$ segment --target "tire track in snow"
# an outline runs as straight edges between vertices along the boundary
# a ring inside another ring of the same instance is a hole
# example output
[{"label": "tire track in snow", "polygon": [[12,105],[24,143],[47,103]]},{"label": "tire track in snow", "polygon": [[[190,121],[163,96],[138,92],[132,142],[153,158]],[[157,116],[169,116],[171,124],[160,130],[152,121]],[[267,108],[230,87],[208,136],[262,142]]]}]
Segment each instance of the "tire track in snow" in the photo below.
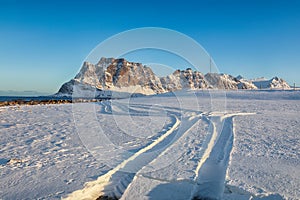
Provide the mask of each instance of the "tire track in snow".
[{"label": "tire track in snow", "polygon": [[[113,198],[117,199],[121,197],[123,193],[131,182],[138,171],[143,167],[149,163],[158,156],[166,149],[181,137],[187,130],[178,132],[178,128],[181,123],[178,117],[182,114],[172,111],[167,111],[169,116],[173,118],[173,126],[149,145],[143,148],[138,151],[132,156],[125,160],[120,164],[116,167],[105,174],[99,177],[96,181],[88,182],[82,190],[78,190],[69,195],[66,199],[92,199]],[[187,120],[191,122],[191,126],[197,122],[201,118],[189,117]],[[105,111],[109,110],[108,107],[104,107]]]},{"label": "tire track in snow", "polygon": [[[182,154],[182,147],[183,137],[185,140],[189,136],[191,131],[194,130],[196,125],[199,125],[199,120],[202,119],[202,114],[197,115],[189,116],[183,118],[181,124],[181,128],[177,134],[175,139],[173,143],[147,165],[146,165],[137,173],[135,175],[132,181],[127,188],[121,198],[122,200],[129,199],[127,200],[136,199],[147,199],[148,193],[152,190],[156,183],[165,184],[163,183],[174,184],[181,184],[185,186],[185,188],[188,187],[193,188],[190,186],[194,185],[194,180],[187,178],[179,178],[173,177],[169,179],[167,178],[162,178],[147,174],[152,171],[155,173],[161,169],[160,167],[170,170],[175,170],[168,167],[170,163],[170,154],[169,150],[174,153],[171,148],[181,149],[181,153],[175,152],[175,156]],[[189,197],[190,192],[186,192],[187,195],[182,195],[174,199],[185,199]],[[164,197],[163,193],[160,199],[173,199],[173,197]],[[175,197],[178,193],[178,191],[170,191]],[[147,185],[147,188],[145,192],[145,185]],[[178,162],[177,158],[174,162]],[[172,172],[178,173],[178,171],[174,171]],[[153,199],[150,196],[149,199]]]},{"label": "tire track in snow", "polygon": [[99,177],[96,181],[88,182],[85,187],[81,190],[76,191],[69,195],[66,199],[72,199],[76,200],[83,199],[95,199],[101,196],[107,196],[113,198],[119,198],[122,194],[125,189],[126,185],[130,183],[135,174],[134,170],[138,170],[138,168],[144,166],[143,162],[147,162],[147,155],[143,155],[145,154],[158,144],[164,140],[174,132],[180,123],[179,119],[175,116],[175,122],[171,128],[164,134],[152,143],[144,148],[135,153],[134,155],[125,160],[120,164],[116,167],[105,174]]},{"label": "tire track in snow", "polygon": [[233,134],[234,118],[235,116],[244,115],[249,115],[255,113],[237,113],[233,114],[228,114],[224,115],[220,114],[212,114],[208,119],[211,123],[211,130],[212,135],[202,158],[199,162],[198,166],[195,172],[196,176],[194,180],[196,184],[195,185],[192,194],[192,199],[222,199],[223,194],[225,185],[225,179],[231,151],[232,149],[234,133]]},{"label": "tire track in snow", "polygon": [[[105,199],[109,198],[116,199],[121,198],[125,190],[129,187],[136,176],[141,169],[156,158],[161,155],[161,153],[176,142],[183,135],[187,134],[189,127],[191,127],[200,119],[196,112],[191,112],[186,110],[180,112],[175,109],[167,109],[168,116],[171,116],[175,118],[172,128],[162,135],[149,145],[139,150],[132,156],[107,173],[101,176],[95,181],[87,183],[84,189],[76,191],[69,195],[68,199],[99,199]],[[233,117],[237,115],[247,115],[250,113],[240,113],[223,115],[223,113],[214,113],[205,118],[205,114],[202,118],[211,124],[210,129],[211,134],[207,137],[202,158],[199,162],[195,172],[194,184],[191,185],[194,189],[191,197],[207,198],[212,199],[220,199],[223,193],[225,177],[232,145],[233,137]],[[131,109],[127,108],[122,105],[115,104],[116,109],[118,114],[133,112],[140,112],[150,107],[148,105],[132,106],[137,109]],[[111,105],[106,104],[104,108],[108,115],[114,112]],[[179,124],[186,128],[181,129],[181,131],[178,131]],[[151,156],[147,155],[151,151],[155,152]],[[181,116],[182,122],[177,118]],[[155,108],[154,110],[159,110],[161,109]]]}]

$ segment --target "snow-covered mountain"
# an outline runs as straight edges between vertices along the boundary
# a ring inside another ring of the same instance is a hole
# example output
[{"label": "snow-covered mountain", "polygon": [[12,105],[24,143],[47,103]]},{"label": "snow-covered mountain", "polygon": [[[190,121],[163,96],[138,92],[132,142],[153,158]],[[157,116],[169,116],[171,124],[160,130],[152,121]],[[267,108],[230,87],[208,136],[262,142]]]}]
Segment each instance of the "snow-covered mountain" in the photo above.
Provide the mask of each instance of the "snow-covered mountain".
[{"label": "snow-covered mountain", "polygon": [[209,84],[205,79],[204,75],[200,72],[196,71],[192,71],[192,70],[193,69],[189,68],[185,70],[177,70],[172,74],[165,77],[161,77],[160,80],[163,87],[165,91],[174,91],[182,89],[199,89],[208,88]]},{"label": "snow-covered mountain", "polygon": [[262,78],[258,80],[253,80],[253,84],[258,88],[263,89],[270,89],[268,88],[275,89],[290,89],[290,87],[288,83],[284,80],[280,78],[276,77],[273,78],[269,80],[263,79]]},{"label": "snow-covered mountain", "polygon": [[166,92],[162,86],[160,80],[153,72],[150,67],[144,66],[140,63],[129,62],[124,59],[105,58],[101,58],[99,62],[95,65],[85,61],[80,71],[75,77],[75,78],[64,84],[60,89],[57,94],[62,95],[90,96],[110,96],[112,93],[108,91],[114,91],[114,94],[122,95],[135,94],[146,94],[146,95]]},{"label": "snow-covered mountain", "polygon": [[221,89],[228,89],[232,90],[239,89],[257,89],[257,87],[256,86],[252,84],[252,82],[246,80],[241,77],[242,76],[234,77],[232,76],[227,74],[209,73],[205,75],[205,79],[210,83],[210,88]]},{"label": "snow-covered mountain", "polygon": [[230,75],[226,74],[209,73],[205,75],[198,71],[194,71],[190,68],[183,70],[177,70],[170,75],[163,77],[159,77],[155,75],[151,68],[139,63],[129,62],[122,58],[118,59],[110,58],[101,58],[99,62],[95,64],[84,62],[81,69],[74,79],[62,85],[57,94],[58,95],[69,96],[71,95],[81,97],[111,97],[111,95],[116,95],[115,97],[127,96],[134,94],[150,95],[185,89],[228,89],[232,90],[239,89],[277,88],[284,89],[289,89],[289,85],[282,79],[276,77],[270,80],[247,80],[240,76],[234,77]]}]

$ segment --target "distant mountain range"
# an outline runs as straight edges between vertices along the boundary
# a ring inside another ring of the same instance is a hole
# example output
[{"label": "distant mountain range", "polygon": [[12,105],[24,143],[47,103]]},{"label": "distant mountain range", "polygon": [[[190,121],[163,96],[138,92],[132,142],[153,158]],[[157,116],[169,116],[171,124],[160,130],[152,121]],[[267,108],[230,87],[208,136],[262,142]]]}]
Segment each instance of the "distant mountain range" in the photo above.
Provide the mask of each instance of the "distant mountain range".
[{"label": "distant mountain range", "polygon": [[25,96],[43,96],[50,95],[50,94],[45,92],[31,91],[23,91],[7,90],[0,90],[0,96],[16,96],[20,97]]},{"label": "distant mountain range", "polygon": [[251,89],[291,89],[287,82],[280,78],[276,77],[269,80],[264,79],[248,80],[240,76],[235,77],[227,74],[209,73],[203,75],[201,72],[195,71],[189,68],[185,70],[177,70],[165,77],[159,77],[155,75],[151,68],[139,63],[129,62],[122,58],[118,59],[110,58],[101,58],[99,62],[95,64],[84,62],[80,71],[75,77],[75,78],[63,84],[56,95],[63,96],[69,96],[71,95],[81,97],[91,96],[92,97],[109,97],[112,95],[127,95],[138,94],[147,95],[163,93],[185,89],[197,90],[198,89],[220,89],[224,90]]}]

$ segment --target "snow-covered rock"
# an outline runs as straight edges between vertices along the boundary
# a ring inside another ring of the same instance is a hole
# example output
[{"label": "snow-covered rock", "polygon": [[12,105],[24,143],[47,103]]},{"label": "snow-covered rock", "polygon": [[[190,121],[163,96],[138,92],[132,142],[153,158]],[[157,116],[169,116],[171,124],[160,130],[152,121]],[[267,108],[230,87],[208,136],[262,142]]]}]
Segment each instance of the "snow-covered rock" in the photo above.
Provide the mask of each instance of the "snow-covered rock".
[{"label": "snow-covered rock", "polygon": [[275,77],[269,81],[261,78],[253,81],[245,79],[240,75],[236,77],[227,74],[209,73],[205,75],[198,71],[194,71],[190,68],[183,70],[177,70],[170,75],[163,77],[159,77],[155,75],[151,68],[138,63],[130,62],[122,58],[117,59],[111,58],[106,58],[102,57],[97,64],[93,64],[89,62],[84,62],[82,67],[75,78],[64,84],[62,86],[56,95],[63,96],[88,97],[100,97],[104,98],[117,97],[125,97],[133,95],[146,95],[157,94],[185,89],[227,89],[231,90],[242,89],[248,89],[269,88],[288,89],[290,88],[287,82],[282,79]]},{"label": "snow-covered rock", "polygon": [[235,79],[233,76],[227,74],[209,73],[205,75],[205,78],[208,83],[209,83],[212,88],[219,89],[238,89],[237,85],[238,81],[239,80]]},{"label": "snow-covered rock", "polygon": [[288,83],[284,80],[280,78],[276,77],[273,78],[269,80],[263,80],[265,79],[258,80],[254,80],[253,83],[257,88],[264,89],[290,89],[290,87]]},{"label": "snow-covered rock", "polygon": [[162,82],[163,88],[167,91],[174,91],[182,89],[200,89],[207,88],[208,86],[207,82],[205,81],[204,76],[201,72],[195,71],[191,71],[193,70],[189,68],[185,70],[177,70],[172,74],[165,77],[160,78],[161,84]]},{"label": "snow-covered rock", "polygon": [[239,75],[235,78],[238,80],[241,80],[245,78],[241,75]]},{"label": "snow-covered rock", "polygon": [[252,82],[241,79],[237,84],[238,89],[257,89],[257,88]]},{"label": "snow-covered rock", "polygon": [[238,82],[237,86],[239,90],[240,89],[257,89],[257,88],[253,83],[251,80],[248,80],[243,77],[244,76],[239,75],[235,78]]},{"label": "snow-covered rock", "polygon": [[101,58],[99,62],[95,65],[88,62],[84,62],[82,67],[78,74],[70,81],[62,85],[60,89],[57,94],[60,95],[73,95],[76,87],[78,96],[87,94],[87,92],[89,97],[89,94],[96,96],[104,96],[105,91],[115,91],[115,93],[119,93],[134,94],[138,93],[141,94],[152,94],[161,93],[165,92],[159,79],[153,72],[150,68],[139,63],[128,62],[124,59],[105,58]]}]

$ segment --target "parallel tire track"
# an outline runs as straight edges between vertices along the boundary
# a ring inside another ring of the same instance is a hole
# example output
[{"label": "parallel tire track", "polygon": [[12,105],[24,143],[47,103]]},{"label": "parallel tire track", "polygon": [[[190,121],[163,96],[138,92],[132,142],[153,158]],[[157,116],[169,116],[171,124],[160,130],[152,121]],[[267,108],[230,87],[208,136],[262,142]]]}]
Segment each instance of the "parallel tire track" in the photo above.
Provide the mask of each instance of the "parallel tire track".
[{"label": "parallel tire track", "polygon": [[[166,149],[176,141],[188,130],[178,132],[181,122],[178,117],[182,115],[173,111],[167,111],[169,116],[173,119],[174,123],[173,123],[172,127],[150,144],[136,152],[136,153],[124,161],[116,167],[105,174],[99,177],[96,181],[88,182],[83,189],[76,191],[69,195],[66,199],[74,199],[78,200],[83,199],[87,200],[88,199],[117,199],[121,197],[123,193],[131,182],[138,171],[143,167],[152,161],[158,156]],[[199,119],[198,118],[192,120],[194,125]],[[105,111],[111,110],[105,104]]]},{"label": "parallel tire track", "polygon": [[236,114],[219,115],[211,116],[209,119],[212,125],[212,136],[208,146],[202,158],[199,162],[196,172],[195,183],[191,198],[196,199],[222,199],[223,194],[225,185],[225,181],[226,173],[233,144],[233,139],[234,135],[233,131],[234,121],[234,117],[240,115],[249,115],[255,113],[234,113]]}]

